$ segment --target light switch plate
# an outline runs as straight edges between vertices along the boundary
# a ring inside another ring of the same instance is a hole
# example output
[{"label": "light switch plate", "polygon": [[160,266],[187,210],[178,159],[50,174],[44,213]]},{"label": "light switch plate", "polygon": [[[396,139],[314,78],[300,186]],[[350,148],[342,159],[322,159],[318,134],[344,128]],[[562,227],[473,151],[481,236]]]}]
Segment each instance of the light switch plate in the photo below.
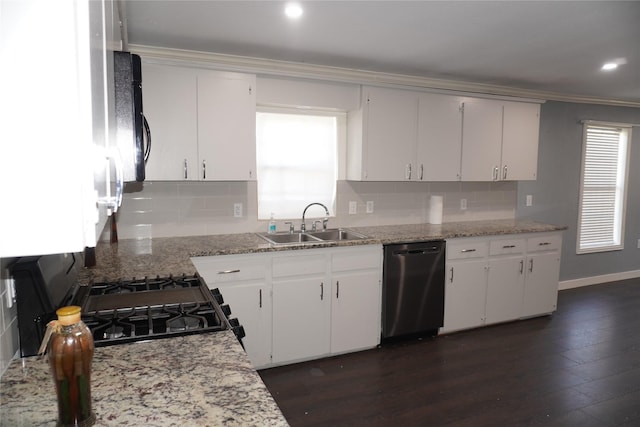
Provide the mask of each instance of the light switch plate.
[{"label": "light switch plate", "polygon": [[366,213],[368,213],[369,214],[374,212],[374,202],[372,201],[367,201],[366,204]]},{"label": "light switch plate", "polygon": [[355,201],[350,201],[349,204],[349,214],[352,215],[357,214],[357,202]]},{"label": "light switch plate", "polygon": [[532,206],[532,195],[526,195],[526,206],[528,207]]},{"label": "light switch plate", "polygon": [[466,198],[462,198],[461,200],[460,198],[460,210],[466,210],[467,208],[467,200]]}]

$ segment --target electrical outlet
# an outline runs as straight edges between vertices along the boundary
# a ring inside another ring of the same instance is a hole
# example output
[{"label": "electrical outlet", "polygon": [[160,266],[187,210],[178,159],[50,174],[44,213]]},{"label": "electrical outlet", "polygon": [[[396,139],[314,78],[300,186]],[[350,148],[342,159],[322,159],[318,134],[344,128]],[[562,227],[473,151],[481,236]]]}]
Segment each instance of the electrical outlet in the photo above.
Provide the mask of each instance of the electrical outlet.
[{"label": "electrical outlet", "polygon": [[526,195],[526,205],[527,207],[531,207],[533,202],[532,199],[532,195]]},{"label": "electrical outlet", "polygon": [[357,214],[357,202],[355,201],[350,201],[349,204],[349,214],[352,215]]},{"label": "electrical outlet", "polygon": [[243,207],[242,203],[234,203],[233,208],[233,216],[239,218],[237,217],[242,217],[243,213]]},{"label": "electrical outlet", "polygon": [[466,210],[467,208],[467,199],[463,198],[464,199],[460,199],[460,210]]},{"label": "electrical outlet", "polygon": [[638,239],[637,246],[638,249],[640,249],[640,239]]},{"label": "electrical outlet", "polygon": [[367,201],[366,204],[366,213],[368,213],[369,214],[374,212],[374,202],[372,201]]}]

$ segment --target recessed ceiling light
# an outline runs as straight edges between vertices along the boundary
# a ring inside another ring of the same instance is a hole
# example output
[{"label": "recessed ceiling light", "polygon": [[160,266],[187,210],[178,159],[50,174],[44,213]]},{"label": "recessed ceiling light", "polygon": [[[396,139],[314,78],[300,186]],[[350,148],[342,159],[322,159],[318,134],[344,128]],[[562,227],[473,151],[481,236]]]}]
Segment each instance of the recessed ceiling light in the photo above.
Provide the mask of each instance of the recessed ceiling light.
[{"label": "recessed ceiling light", "polygon": [[609,71],[617,69],[619,65],[623,65],[627,63],[627,59],[625,58],[618,58],[614,60],[606,63],[601,67],[602,70]]},{"label": "recessed ceiling light", "polygon": [[288,3],[285,8],[285,14],[288,18],[292,19],[296,19],[298,18],[303,14],[303,10],[299,3]]}]

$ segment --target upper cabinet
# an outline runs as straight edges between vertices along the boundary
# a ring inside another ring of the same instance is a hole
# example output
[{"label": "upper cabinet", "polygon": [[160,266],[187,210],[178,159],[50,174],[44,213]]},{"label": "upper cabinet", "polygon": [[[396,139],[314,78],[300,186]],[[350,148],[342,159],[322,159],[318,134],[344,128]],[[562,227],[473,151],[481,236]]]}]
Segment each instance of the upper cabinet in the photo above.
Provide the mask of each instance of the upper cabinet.
[{"label": "upper cabinet", "polygon": [[460,181],[460,174],[462,139],[462,102],[459,97],[426,93],[420,95],[419,104],[418,138],[416,167],[418,171],[415,179],[423,181]]},{"label": "upper cabinet", "polygon": [[360,109],[349,113],[348,120],[348,156],[347,175],[349,180],[376,181],[401,181],[410,180],[416,176],[415,163],[418,120],[418,95],[411,91],[371,87],[362,87],[362,104]]},{"label": "upper cabinet", "polygon": [[347,176],[350,180],[373,181],[461,181],[536,180],[539,116],[540,104],[483,99],[396,89],[371,87],[364,86],[362,90],[361,109],[349,112]]},{"label": "upper cabinet", "polygon": [[461,177],[463,181],[535,180],[537,173],[538,142],[539,132],[539,104],[481,99],[467,99],[463,106],[463,125]]},{"label": "upper cabinet", "polygon": [[256,157],[255,138],[255,116],[256,110],[255,75],[187,68],[143,62],[144,111],[152,130],[153,142],[151,153],[147,165],[147,180],[174,180],[242,181],[255,180]]},{"label": "upper cabinet", "polygon": [[0,62],[8,64],[0,68],[0,179],[4,204],[0,214],[0,257],[7,257],[81,251],[95,245],[111,211],[117,207],[117,198],[111,184],[119,154],[110,146],[114,137],[115,121],[113,71],[113,50],[120,49],[120,26],[116,1],[100,1],[80,0],[60,2],[41,0],[25,0],[17,2],[0,2]]}]

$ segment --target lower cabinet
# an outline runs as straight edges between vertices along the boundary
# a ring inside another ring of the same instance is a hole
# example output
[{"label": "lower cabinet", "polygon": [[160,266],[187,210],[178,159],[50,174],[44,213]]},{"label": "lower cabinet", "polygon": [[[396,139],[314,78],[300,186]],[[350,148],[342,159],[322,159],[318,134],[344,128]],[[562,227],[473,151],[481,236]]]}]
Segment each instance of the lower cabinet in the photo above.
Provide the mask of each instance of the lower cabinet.
[{"label": "lower cabinet", "polygon": [[255,368],[262,368],[375,347],[380,341],[382,260],[382,245],[365,245],[363,246],[313,249],[224,256],[194,257],[192,261],[211,289],[218,287],[233,312],[245,329],[246,336],[243,340],[247,353]]},{"label": "lower cabinet", "polygon": [[445,333],[513,320],[548,314],[556,310],[562,237],[561,232],[551,232],[512,236],[452,239],[447,241],[447,277],[445,287],[445,312],[444,325],[441,332]]}]

